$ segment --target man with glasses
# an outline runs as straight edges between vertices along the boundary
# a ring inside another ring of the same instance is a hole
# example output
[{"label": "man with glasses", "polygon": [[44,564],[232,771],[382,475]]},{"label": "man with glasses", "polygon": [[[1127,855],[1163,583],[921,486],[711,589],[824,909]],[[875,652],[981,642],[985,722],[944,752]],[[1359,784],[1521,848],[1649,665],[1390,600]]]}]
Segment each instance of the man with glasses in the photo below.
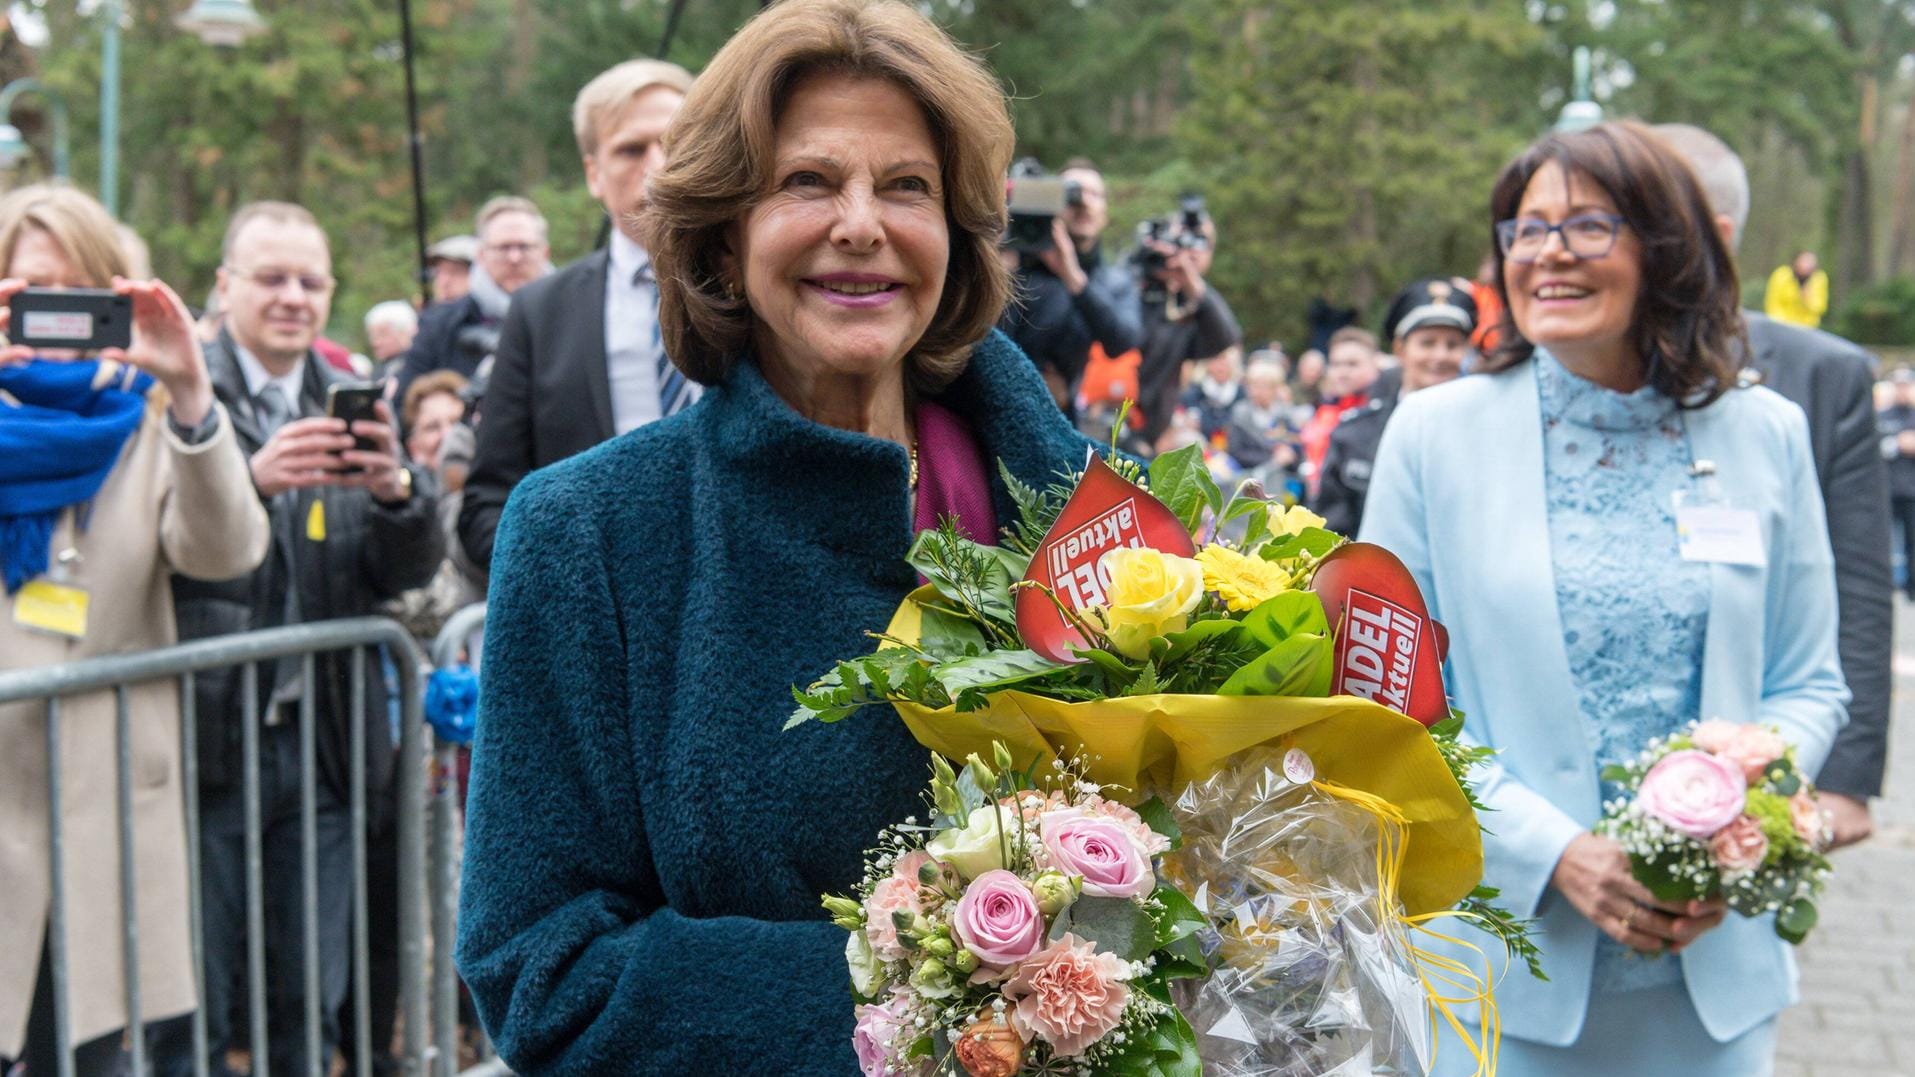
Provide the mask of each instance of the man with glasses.
[{"label": "man with glasses", "polygon": [[[272,524],[272,550],[252,574],[216,584],[175,577],[174,592],[181,640],[375,613],[382,602],[430,580],[445,552],[431,473],[405,464],[387,405],[376,405],[377,420],[348,423],[327,416],[327,391],[342,379],[312,349],[328,315],[334,286],[326,237],[308,210],[288,203],[262,202],[240,208],[229,225],[216,285],[227,318],[205,356],[215,395],[229,414]],[[302,814],[302,700],[312,701],[315,778],[314,846],[321,1058],[315,1072],[326,1072],[339,1037],[334,1017],[346,990],[352,877],[350,804],[352,722],[363,724],[368,804],[387,804],[395,754],[379,655],[367,651],[363,712],[352,708],[352,652],[316,656],[308,672],[300,659],[261,663],[250,702],[240,669],[209,671],[195,677],[206,1017],[212,1073],[224,1074],[235,1002],[246,997],[247,915],[243,727],[249,716],[258,724],[258,787],[266,921],[267,983],[252,986],[269,997],[270,1064],[275,1073],[309,1073],[306,1058]],[[156,1072],[169,1077],[193,1072],[191,1023],[181,1018],[153,1029]]]},{"label": "man with glasses", "polygon": [[469,274],[467,294],[457,300],[427,308],[413,343],[403,362],[390,400],[401,400],[413,379],[434,370],[450,369],[469,379],[483,380],[482,364],[495,353],[501,328],[514,293],[551,271],[546,220],[533,202],[518,196],[498,196],[484,203],[475,218],[478,252]]}]

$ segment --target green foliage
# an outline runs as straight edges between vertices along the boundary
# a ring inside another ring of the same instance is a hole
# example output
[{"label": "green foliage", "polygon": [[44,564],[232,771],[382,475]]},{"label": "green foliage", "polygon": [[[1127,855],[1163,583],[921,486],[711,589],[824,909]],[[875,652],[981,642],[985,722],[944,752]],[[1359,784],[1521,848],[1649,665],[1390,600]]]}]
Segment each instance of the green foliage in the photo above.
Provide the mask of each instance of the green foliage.
[{"label": "green foliage", "polygon": [[1471,917],[1473,923],[1495,937],[1504,944],[1510,956],[1524,961],[1530,974],[1538,980],[1548,981],[1542,963],[1542,953],[1527,932],[1533,921],[1519,919],[1495,902],[1501,892],[1495,888],[1479,885],[1456,908]]},{"label": "green foliage", "polygon": [[1167,507],[1194,536],[1200,531],[1206,511],[1220,514],[1224,508],[1223,497],[1204,460],[1202,446],[1193,444],[1158,456],[1151,461],[1149,468],[1149,486],[1151,493]]},{"label": "green foliage", "polygon": [[1045,535],[1061,513],[1075,487],[1075,480],[1069,475],[1060,475],[1040,491],[1021,482],[1000,459],[997,466],[999,475],[1018,511],[1018,518],[1001,530],[1007,548],[1017,551],[1027,558],[1033,555]]},{"label": "green foliage", "polygon": [[1826,325],[1833,333],[1870,345],[1904,347],[1915,346],[1915,277],[1901,275],[1853,292],[1840,302]]}]

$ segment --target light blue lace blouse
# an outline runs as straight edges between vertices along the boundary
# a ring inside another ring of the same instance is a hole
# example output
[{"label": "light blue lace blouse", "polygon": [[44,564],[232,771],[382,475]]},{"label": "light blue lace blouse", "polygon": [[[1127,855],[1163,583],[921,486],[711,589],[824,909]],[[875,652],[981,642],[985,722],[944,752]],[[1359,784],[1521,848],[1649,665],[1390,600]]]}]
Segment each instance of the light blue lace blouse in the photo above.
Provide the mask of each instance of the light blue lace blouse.
[{"label": "light blue lace blouse", "polygon": [[[1556,593],[1571,673],[1597,769],[1632,758],[1652,739],[1698,717],[1710,587],[1709,566],[1680,560],[1677,550],[1673,494],[1691,487],[1691,451],[1676,403],[1648,386],[1628,395],[1609,390],[1572,373],[1540,348],[1534,359],[1543,419],[1546,495]],[[1672,958],[1643,959],[1604,935],[1598,940],[1593,989],[1610,993],[1680,982],[1680,964]],[[1619,790],[1605,782],[1605,801]]]}]

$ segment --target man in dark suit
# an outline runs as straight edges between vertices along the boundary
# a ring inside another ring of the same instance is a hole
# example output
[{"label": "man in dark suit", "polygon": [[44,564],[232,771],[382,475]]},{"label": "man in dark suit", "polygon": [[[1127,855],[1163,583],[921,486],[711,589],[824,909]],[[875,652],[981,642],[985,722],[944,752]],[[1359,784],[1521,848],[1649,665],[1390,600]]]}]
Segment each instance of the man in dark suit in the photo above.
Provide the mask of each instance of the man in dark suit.
[{"label": "man in dark suit", "polygon": [[[1837,846],[1861,840],[1873,832],[1868,800],[1880,794],[1886,754],[1890,703],[1893,611],[1888,492],[1872,397],[1874,370],[1871,357],[1854,345],[1831,334],[1785,325],[1753,312],[1746,313],[1750,350],[1747,373],[1801,406],[1808,419],[1814,460],[1826,507],[1838,589],[1840,658],[1851,693],[1850,716],[1816,782],[1834,822]],[[1733,250],[1746,220],[1749,204],[1747,174],[1740,159],[1714,135],[1689,125],[1664,124],[1655,129],[1689,161],[1712,200],[1719,232]]]},{"label": "man in dark suit", "polygon": [[684,378],[665,356],[658,333],[657,293],[636,223],[648,174],[663,162],[660,139],[692,82],[689,73],[673,64],[637,59],[617,65],[596,77],[579,92],[572,117],[588,188],[609,214],[613,226],[610,245],[520,290],[513,297],[500,332],[489,382],[480,410],[476,454],[458,521],[459,540],[475,566],[489,569],[495,529],[511,490],[528,473],[646,423],[675,413],[696,399],[698,387]]}]

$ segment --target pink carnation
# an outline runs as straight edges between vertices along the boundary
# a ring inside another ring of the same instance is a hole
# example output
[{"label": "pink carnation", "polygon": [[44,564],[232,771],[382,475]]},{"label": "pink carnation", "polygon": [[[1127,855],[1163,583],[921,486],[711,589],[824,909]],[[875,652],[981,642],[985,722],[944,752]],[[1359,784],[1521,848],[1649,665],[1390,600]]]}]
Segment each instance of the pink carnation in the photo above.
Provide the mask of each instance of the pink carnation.
[{"label": "pink carnation", "polygon": [[1718,754],[1724,751],[1737,730],[1743,728],[1737,723],[1733,723],[1720,719],[1709,719],[1698,724],[1691,737],[1696,749]]},{"label": "pink carnation", "polygon": [[971,882],[957,903],[950,922],[957,941],[977,957],[981,965],[1001,970],[1030,956],[1042,946],[1045,921],[1030,890],[1013,872],[999,869],[986,872]]},{"label": "pink carnation", "polygon": [[1711,855],[1720,870],[1727,873],[1737,873],[1751,871],[1760,866],[1768,850],[1768,841],[1757,821],[1750,816],[1740,815],[1714,835],[1710,842]]},{"label": "pink carnation", "polygon": [[1719,753],[1740,767],[1748,784],[1753,785],[1759,782],[1763,772],[1770,764],[1784,756],[1787,746],[1781,736],[1769,728],[1757,725],[1745,725],[1738,727]]},{"label": "pink carnation", "polygon": [[1079,807],[1047,812],[1040,818],[1040,837],[1051,866],[1063,873],[1083,878],[1085,895],[1130,898],[1146,895],[1155,887],[1154,875],[1150,862],[1123,827],[1108,817],[1090,814]]},{"label": "pink carnation", "polygon": [[918,898],[918,884],[895,876],[879,881],[865,903],[866,924],[865,931],[874,951],[881,960],[892,961],[906,957],[906,952],[898,941],[893,915],[896,910],[919,914],[923,911]]},{"label": "pink carnation", "polygon": [[914,849],[899,857],[893,867],[893,877],[909,882],[914,886],[920,885],[919,873],[922,865],[935,862],[931,854],[922,849]]},{"label": "pink carnation", "polygon": [[1793,795],[1790,800],[1791,819],[1798,835],[1813,849],[1820,851],[1828,844],[1830,827],[1827,815],[1813,794],[1805,788]]},{"label": "pink carnation", "polygon": [[1128,965],[1113,954],[1096,952],[1094,945],[1067,933],[1062,939],[1022,963],[1004,986],[1004,998],[1015,1003],[1009,1014],[1012,1025],[1024,1038],[1039,1037],[1049,1044],[1057,1056],[1075,1058],[1118,1026],[1128,1001]]},{"label": "pink carnation", "polygon": [[1741,815],[1746,799],[1747,785],[1740,770],[1733,762],[1701,750],[1679,750],[1664,757],[1648,771],[1636,796],[1639,808],[1678,831],[1704,842]]}]

